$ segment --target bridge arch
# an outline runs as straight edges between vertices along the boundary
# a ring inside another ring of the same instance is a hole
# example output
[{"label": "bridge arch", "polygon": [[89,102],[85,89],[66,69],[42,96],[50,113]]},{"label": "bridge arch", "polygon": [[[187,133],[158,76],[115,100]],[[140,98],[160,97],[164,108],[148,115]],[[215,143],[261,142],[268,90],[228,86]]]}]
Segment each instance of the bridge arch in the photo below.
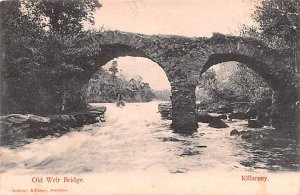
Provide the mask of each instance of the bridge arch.
[{"label": "bridge arch", "polygon": [[283,67],[288,63],[284,60],[292,54],[286,51],[279,51],[274,49],[268,48],[265,44],[260,41],[255,40],[250,38],[243,38],[239,37],[227,36],[217,34],[208,40],[207,39],[205,47],[206,49],[204,62],[201,68],[201,73],[205,72],[207,69],[216,64],[224,62],[233,61],[239,62],[245,64],[249,68],[253,70],[266,80],[267,83],[274,89],[286,86],[292,83],[293,74]]},{"label": "bridge arch", "polygon": [[[95,66],[89,69],[85,69],[85,73],[87,76],[87,78],[96,72],[101,67],[108,63],[110,61],[116,58],[121,57],[131,56],[132,57],[141,57],[149,59],[154,62],[157,63],[166,73],[165,67],[158,62],[154,59],[150,57],[141,50],[136,48],[132,46],[121,44],[107,44],[101,46],[101,52],[99,52],[99,55],[94,56],[93,60],[95,64]],[[91,60],[91,58],[88,59]]]},{"label": "bridge arch", "polygon": [[84,71],[85,78],[89,79],[98,69],[109,61],[117,57],[122,56],[145,57],[160,65],[164,71],[171,85],[172,119],[172,126],[176,132],[185,133],[190,133],[197,130],[198,125],[196,120],[195,103],[195,90],[198,80],[202,73],[214,64],[229,61],[237,61],[245,64],[264,78],[270,85],[274,91],[274,96],[273,100],[274,110],[273,115],[275,127],[284,128],[281,124],[291,124],[295,126],[295,119],[291,116],[295,113],[292,107],[297,100],[297,89],[293,87],[294,77],[290,72],[283,68],[287,63],[285,60],[291,53],[271,49],[266,46],[260,41],[252,39],[216,34],[210,38],[190,38],[178,36],[145,35],[132,33],[127,33],[116,31],[108,31],[99,34],[95,34],[92,39],[100,45],[100,49],[96,53],[89,56],[79,56],[76,60],[80,60],[84,63],[85,60],[92,60],[95,65],[87,67]]},{"label": "bridge arch", "polygon": [[84,108],[88,104],[87,91],[87,86],[88,82],[92,77],[101,67],[105,65],[109,62],[119,57],[140,57],[145,58],[150,60],[162,69],[169,83],[171,83],[172,79],[169,75],[169,71],[166,65],[152,56],[152,57],[146,54],[145,50],[136,47],[136,45],[133,46],[131,45],[120,43],[108,43],[106,44],[101,44],[100,50],[98,50],[96,55],[86,56],[75,59],[83,63],[84,64],[86,60],[92,61],[95,66],[90,66],[84,69],[84,73],[79,77],[74,78],[68,83],[72,83],[71,84],[68,89],[69,97],[66,101],[66,105],[64,105],[66,109],[74,111]]},{"label": "bridge arch", "polygon": [[295,78],[293,74],[283,67],[287,62],[283,59],[287,59],[288,53],[274,50],[267,47],[262,43],[258,41],[250,39],[242,39],[238,37],[218,37],[219,41],[213,40],[217,38],[212,38],[206,46],[208,49],[205,55],[207,56],[206,61],[203,65],[200,72],[200,76],[207,70],[214,65],[225,62],[234,61],[242,63],[262,77],[273,91],[272,102],[272,111],[271,115],[272,119],[272,124],[275,128],[283,130],[290,134],[295,134],[294,130],[297,129],[297,112],[295,108],[295,103],[299,101],[296,87],[294,87],[292,83]]},{"label": "bridge arch", "polygon": [[[251,69],[264,79],[272,89],[273,89],[277,88],[280,84],[281,83],[279,78],[275,75],[271,74],[267,69],[268,69],[269,66],[263,62],[259,61],[255,58],[239,54],[225,53],[221,53],[223,54],[217,53],[219,54],[212,54],[207,61],[200,72],[200,76],[207,70],[211,67],[217,64],[227,62],[233,61],[241,63]],[[266,67],[268,67],[267,68],[263,68]]]}]

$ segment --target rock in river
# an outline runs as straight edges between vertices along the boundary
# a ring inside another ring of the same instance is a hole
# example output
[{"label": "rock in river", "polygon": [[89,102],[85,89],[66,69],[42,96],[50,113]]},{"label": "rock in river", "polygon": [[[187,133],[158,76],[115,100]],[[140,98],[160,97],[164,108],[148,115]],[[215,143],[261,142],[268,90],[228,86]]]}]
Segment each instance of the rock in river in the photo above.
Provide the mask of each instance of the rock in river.
[{"label": "rock in river", "polygon": [[235,129],[230,132],[230,136],[239,135],[240,135],[240,132]]},{"label": "rock in river", "polygon": [[263,125],[267,125],[265,126],[271,125],[271,118],[269,114],[264,112],[260,112],[259,114],[258,112],[257,118],[257,122]]},{"label": "rock in river", "polygon": [[256,120],[250,120],[252,119],[248,120],[248,127],[253,128],[260,128],[264,126],[262,125]]},{"label": "rock in river", "polygon": [[172,109],[171,103],[160,103],[158,106],[158,110],[160,113],[162,118],[171,119],[172,119],[171,114],[171,107]]},{"label": "rock in river", "polygon": [[256,118],[256,117],[258,113],[258,111],[256,109],[250,108],[246,111],[246,113],[250,119],[252,119]]},{"label": "rock in river", "polygon": [[225,124],[221,119],[213,117],[213,119],[209,122],[209,126],[215,128],[225,128],[229,126]]},{"label": "rock in river", "polygon": [[5,116],[1,118],[1,121],[10,125],[11,126],[16,126],[14,127],[20,126],[27,122],[27,121],[29,117],[28,115],[15,114],[12,114]]}]

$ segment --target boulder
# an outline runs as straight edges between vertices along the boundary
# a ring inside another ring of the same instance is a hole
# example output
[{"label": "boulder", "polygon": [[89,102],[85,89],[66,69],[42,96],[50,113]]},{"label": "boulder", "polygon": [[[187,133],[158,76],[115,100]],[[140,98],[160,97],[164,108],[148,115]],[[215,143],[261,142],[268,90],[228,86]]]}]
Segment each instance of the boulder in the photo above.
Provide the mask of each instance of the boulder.
[{"label": "boulder", "polygon": [[86,112],[88,113],[84,113],[86,114],[86,118],[87,124],[91,124],[99,122],[99,118],[100,119],[97,114],[90,112]]},{"label": "boulder", "polygon": [[168,141],[177,142],[182,140],[176,139],[178,138],[168,137],[163,137],[162,140],[164,142]]},{"label": "boulder", "polygon": [[260,128],[264,126],[262,125],[256,120],[253,120],[252,119],[248,120],[248,127],[253,128]]},{"label": "boulder", "polygon": [[269,126],[270,124],[271,126],[271,118],[269,114],[264,112],[259,112],[256,118],[257,122],[263,125]]},{"label": "boulder", "polygon": [[249,118],[247,114],[243,112],[235,112],[237,113],[233,113],[229,114],[228,118],[231,119],[238,119],[242,120],[247,119]]},{"label": "boulder", "polygon": [[171,110],[172,106],[171,103],[162,103],[158,104],[158,109],[159,111],[164,110]]},{"label": "boulder", "polygon": [[89,111],[89,112],[97,115],[100,116],[104,114],[104,112],[100,111]]},{"label": "boulder", "polygon": [[206,123],[210,123],[214,118],[214,117],[208,114],[197,114],[197,121],[199,122]]},{"label": "boulder", "polygon": [[235,129],[230,132],[230,136],[239,135],[240,135],[240,132]]},{"label": "boulder", "polygon": [[257,110],[253,108],[249,108],[246,112],[247,116],[251,119],[257,118],[255,117],[258,115],[258,111]]},{"label": "boulder", "polygon": [[75,117],[73,115],[69,115],[69,123],[70,127],[74,128],[77,127],[77,123]]},{"label": "boulder", "polygon": [[171,107],[172,109],[171,103],[162,103],[158,105],[158,110],[161,115],[162,118],[171,119]]},{"label": "boulder", "polygon": [[32,127],[28,128],[26,132],[26,136],[29,138],[40,138],[48,135],[52,135],[53,134],[53,130],[54,131],[60,130],[55,126],[55,128],[51,127],[52,128],[46,127]]},{"label": "boulder", "polygon": [[27,121],[27,123],[31,126],[29,127],[35,128],[39,128],[39,127],[48,125],[50,123],[50,119],[49,117],[45,117],[33,115],[30,115]]},{"label": "boulder", "polygon": [[20,142],[25,143],[27,138],[40,138],[44,137],[48,135],[61,135],[66,132],[68,132],[73,128],[82,126],[88,124],[99,122],[99,120],[104,121],[104,112],[106,108],[102,107],[92,111],[77,113],[69,115],[57,115],[49,117],[38,116],[30,114],[24,115],[17,114],[13,114],[6,116],[0,116],[0,145],[12,144],[15,142]]},{"label": "boulder", "polygon": [[108,109],[104,106],[94,106],[88,105],[88,109],[89,111],[93,111],[104,112],[102,113],[106,112],[106,109]]},{"label": "boulder", "polygon": [[214,117],[213,118],[209,123],[209,126],[215,128],[225,128],[229,126],[225,124],[221,119]]},{"label": "boulder", "polygon": [[170,118],[171,114],[170,112],[166,111],[162,111],[160,112],[161,116],[161,117],[166,118]]},{"label": "boulder", "polygon": [[28,115],[15,114],[11,114],[9,115],[4,117],[0,120],[6,123],[16,127],[21,126],[26,123],[29,117]]},{"label": "boulder", "polygon": [[29,115],[28,122],[31,123],[29,122],[34,123],[46,123],[46,124],[50,122],[50,118],[48,117],[39,116],[33,115]]},{"label": "boulder", "polygon": [[52,125],[55,124],[61,124],[63,126],[67,126],[74,127],[78,126],[76,124],[76,118],[75,120],[74,116],[70,115],[57,115],[59,116],[54,116],[50,117],[50,122]]},{"label": "boulder", "polygon": [[9,130],[10,125],[7,123],[3,121],[0,121],[0,135],[3,135],[5,131],[6,133],[8,129]]},{"label": "boulder", "polygon": [[75,118],[77,126],[80,127],[84,125],[88,124],[87,121],[87,116],[83,113],[76,113],[75,115],[74,113],[74,118]]}]

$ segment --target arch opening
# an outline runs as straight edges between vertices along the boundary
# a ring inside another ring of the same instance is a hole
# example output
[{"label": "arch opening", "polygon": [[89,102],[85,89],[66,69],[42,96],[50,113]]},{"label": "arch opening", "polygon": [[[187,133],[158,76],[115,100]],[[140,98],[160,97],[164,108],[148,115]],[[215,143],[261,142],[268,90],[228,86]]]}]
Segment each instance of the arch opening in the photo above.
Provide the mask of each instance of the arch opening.
[{"label": "arch opening", "polygon": [[102,66],[92,75],[90,80],[87,83],[87,99],[89,103],[102,102],[109,102],[111,103],[116,101],[119,93],[123,96],[126,102],[148,102],[154,100],[161,100],[162,96],[161,95],[165,92],[163,95],[168,96],[166,92],[170,92],[170,82],[165,72],[160,65],[145,57],[135,57],[123,54],[119,57],[112,59]]},{"label": "arch opening", "polygon": [[211,65],[206,71],[202,73],[202,76],[196,88],[195,92],[196,94],[197,110],[204,110],[210,112],[221,112],[219,108],[224,109],[231,110],[231,112],[246,112],[250,108],[251,108],[270,114],[271,110],[273,92],[268,82],[253,70],[244,64],[234,61],[228,61]]},{"label": "arch opening", "polygon": [[91,56],[83,57],[78,59],[82,66],[83,72],[79,75],[70,79],[64,86],[64,93],[68,95],[62,96],[62,100],[63,104],[64,112],[70,112],[77,111],[85,109],[88,104],[88,83],[99,70],[104,66],[111,61],[118,58],[127,57],[140,58],[147,59],[158,67],[163,72],[165,77],[167,77],[167,83],[169,83],[168,78],[167,72],[164,67],[164,66],[158,63],[154,60],[145,54],[144,50],[136,48],[133,46],[117,43],[119,44],[110,44],[102,45],[98,48],[95,49],[95,53]]},{"label": "arch opening", "polygon": [[255,58],[240,54],[226,53],[224,54],[215,54],[211,55],[203,67],[200,73],[200,77],[207,70],[211,67],[217,64],[222,63],[233,61],[243,64],[252,70],[263,78],[265,82],[267,82],[272,89],[278,88],[282,83],[276,76],[276,75],[271,74],[270,67],[270,65],[268,65],[263,62],[259,61]]}]

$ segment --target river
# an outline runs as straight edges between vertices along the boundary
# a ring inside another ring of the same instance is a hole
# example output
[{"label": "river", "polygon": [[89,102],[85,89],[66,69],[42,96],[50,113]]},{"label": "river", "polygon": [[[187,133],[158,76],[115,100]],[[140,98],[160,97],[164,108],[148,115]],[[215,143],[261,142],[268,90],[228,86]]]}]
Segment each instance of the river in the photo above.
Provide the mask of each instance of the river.
[{"label": "river", "polygon": [[299,174],[299,146],[292,140],[279,141],[272,145],[246,141],[239,136],[228,136],[232,129],[242,130],[246,128],[247,121],[238,120],[228,123],[229,127],[224,129],[216,129],[208,127],[208,124],[200,123],[198,132],[191,136],[186,136],[173,133],[169,126],[172,121],[162,120],[158,111],[158,102],[145,103],[129,103],[123,108],[117,107],[113,104],[93,104],[94,106],[105,105],[107,109],[105,123],[89,125],[71,132],[60,137],[47,137],[42,139],[30,140],[31,143],[17,148],[0,147],[0,172],[7,175],[16,174],[82,174],[131,173],[135,172],[144,173],[153,173],[159,170],[169,175],[192,175],[196,173],[205,173],[209,170],[215,173],[248,173],[262,175],[271,173],[282,174]]}]

